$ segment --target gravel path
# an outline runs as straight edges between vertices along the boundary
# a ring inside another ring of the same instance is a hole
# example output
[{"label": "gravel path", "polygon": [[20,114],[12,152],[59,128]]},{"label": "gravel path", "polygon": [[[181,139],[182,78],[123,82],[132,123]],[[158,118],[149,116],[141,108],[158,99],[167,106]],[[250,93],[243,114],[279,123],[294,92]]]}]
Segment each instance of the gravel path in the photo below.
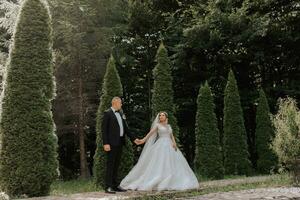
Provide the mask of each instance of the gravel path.
[{"label": "gravel path", "polygon": [[218,180],[210,181],[200,182],[200,186],[203,188],[212,187],[221,187],[231,185],[235,185],[249,183],[263,182],[269,180],[273,179],[273,177],[271,176],[255,176],[253,177],[247,177],[243,178],[231,179]]},{"label": "gravel path", "polygon": [[[282,188],[267,188],[248,190],[236,191],[232,192],[214,193],[188,198],[183,198],[185,199],[200,200],[252,200],[276,199],[283,200],[294,199],[300,200],[300,188],[288,188],[284,187]],[[110,195],[103,192],[94,192],[80,193],[67,195],[42,197],[26,199],[27,200],[105,200],[128,199],[135,197],[146,195],[153,194],[171,193],[169,192],[145,192],[129,191]],[[247,183],[263,182],[273,178],[272,176],[258,176],[256,177],[249,177],[245,178],[233,179],[220,180],[212,181],[200,182],[200,187],[203,188],[218,187],[222,187],[230,185],[235,185]],[[178,198],[178,200],[184,200],[182,198]]]},{"label": "gravel path", "polygon": [[191,200],[268,200],[272,199],[281,200],[300,200],[300,188],[291,187],[287,188],[288,187],[285,187],[281,188],[265,188],[246,190],[230,192],[228,192],[212,193],[204,195],[192,197],[190,198],[177,198],[177,200],[182,200],[186,199]]}]

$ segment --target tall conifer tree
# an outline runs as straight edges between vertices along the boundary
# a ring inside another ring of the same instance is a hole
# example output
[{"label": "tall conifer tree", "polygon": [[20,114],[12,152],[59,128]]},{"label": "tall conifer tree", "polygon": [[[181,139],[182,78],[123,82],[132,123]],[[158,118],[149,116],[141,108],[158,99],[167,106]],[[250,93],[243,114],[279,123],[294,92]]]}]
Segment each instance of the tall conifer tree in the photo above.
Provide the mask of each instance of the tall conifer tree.
[{"label": "tall conifer tree", "polygon": [[57,176],[58,163],[57,158],[57,138],[54,132],[54,123],[52,118],[51,103],[54,97],[55,86],[53,74],[51,17],[46,3],[39,0],[25,0],[22,5],[14,35],[13,44],[10,54],[10,60],[6,71],[4,92],[3,94],[1,124],[1,133],[2,139],[0,159],[0,181],[1,189],[13,196],[17,196],[23,194],[30,196],[40,196],[49,194],[50,186]]},{"label": "tall conifer tree", "polygon": [[261,173],[269,173],[271,169],[275,167],[276,165],[276,157],[270,146],[272,140],[274,136],[274,129],[271,121],[269,107],[267,99],[263,89],[260,89],[259,95],[259,99],[256,116],[256,130],[255,134],[256,140],[256,149],[258,158],[257,163],[257,170]]},{"label": "tall conifer tree", "polygon": [[195,134],[196,132],[196,144],[195,161],[194,161],[196,173],[204,177],[210,178],[217,179],[223,178],[224,175],[223,160],[220,141],[220,134],[217,125],[217,120],[215,112],[215,106],[212,95],[211,90],[207,82],[199,90],[197,102],[196,127]]},{"label": "tall conifer tree", "polygon": [[171,69],[171,62],[168,56],[168,52],[163,43],[161,43],[159,47],[157,52],[156,59],[157,64],[153,70],[154,82],[152,100],[152,104],[153,116],[159,112],[164,111],[168,113],[168,118],[169,122],[172,127],[174,136],[178,142],[178,137],[179,129],[177,124],[177,120],[175,116],[174,103],[173,97],[174,93],[172,83],[173,81]]},{"label": "tall conifer tree", "polygon": [[248,149],[246,132],[244,124],[243,112],[242,110],[238,88],[236,80],[234,74],[232,70],[230,70],[226,87],[224,94],[224,117],[223,121],[224,135],[224,166],[226,174],[233,174],[246,175],[250,173],[250,165]]}]

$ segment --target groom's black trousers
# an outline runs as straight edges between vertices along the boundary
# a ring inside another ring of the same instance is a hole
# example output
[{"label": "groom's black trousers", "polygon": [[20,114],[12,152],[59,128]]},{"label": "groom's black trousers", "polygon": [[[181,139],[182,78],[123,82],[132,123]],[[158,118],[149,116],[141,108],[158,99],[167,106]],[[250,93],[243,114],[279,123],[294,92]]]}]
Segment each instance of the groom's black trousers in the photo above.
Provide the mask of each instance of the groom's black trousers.
[{"label": "groom's black trousers", "polygon": [[118,178],[118,170],[120,163],[121,156],[122,152],[122,148],[123,144],[121,144],[117,146],[112,146],[111,144],[111,150],[107,152],[106,172],[105,182],[106,186],[106,188],[109,187],[115,188],[119,185]]}]

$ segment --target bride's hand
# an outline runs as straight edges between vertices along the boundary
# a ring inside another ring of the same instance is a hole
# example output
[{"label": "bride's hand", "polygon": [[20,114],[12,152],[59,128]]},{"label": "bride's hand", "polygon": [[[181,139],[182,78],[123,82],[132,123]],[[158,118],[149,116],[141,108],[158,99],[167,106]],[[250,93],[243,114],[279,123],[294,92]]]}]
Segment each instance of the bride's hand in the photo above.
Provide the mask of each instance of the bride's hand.
[{"label": "bride's hand", "polygon": [[175,150],[176,151],[177,151],[177,147],[176,143],[173,143],[172,145]]},{"label": "bride's hand", "polygon": [[146,141],[144,137],[143,139],[141,139],[142,144],[144,144]]}]

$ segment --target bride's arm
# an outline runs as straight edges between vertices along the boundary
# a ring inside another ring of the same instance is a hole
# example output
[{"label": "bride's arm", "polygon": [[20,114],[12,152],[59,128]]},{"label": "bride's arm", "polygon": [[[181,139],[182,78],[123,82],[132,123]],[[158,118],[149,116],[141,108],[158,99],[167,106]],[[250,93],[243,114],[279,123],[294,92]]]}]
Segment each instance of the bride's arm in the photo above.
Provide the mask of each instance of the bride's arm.
[{"label": "bride's arm", "polygon": [[177,147],[176,141],[172,130],[171,137],[173,143],[173,147],[175,148],[176,151]]},{"label": "bride's arm", "polygon": [[150,130],[147,134],[147,135],[141,140],[144,144],[150,136],[157,130],[157,126],[156,126]]},{"label": "bride's arm", "polygon": [[173,144],[176,144],[176,141],[174,136],[172,132],[171,137],[171,138],[173,142]]}]

